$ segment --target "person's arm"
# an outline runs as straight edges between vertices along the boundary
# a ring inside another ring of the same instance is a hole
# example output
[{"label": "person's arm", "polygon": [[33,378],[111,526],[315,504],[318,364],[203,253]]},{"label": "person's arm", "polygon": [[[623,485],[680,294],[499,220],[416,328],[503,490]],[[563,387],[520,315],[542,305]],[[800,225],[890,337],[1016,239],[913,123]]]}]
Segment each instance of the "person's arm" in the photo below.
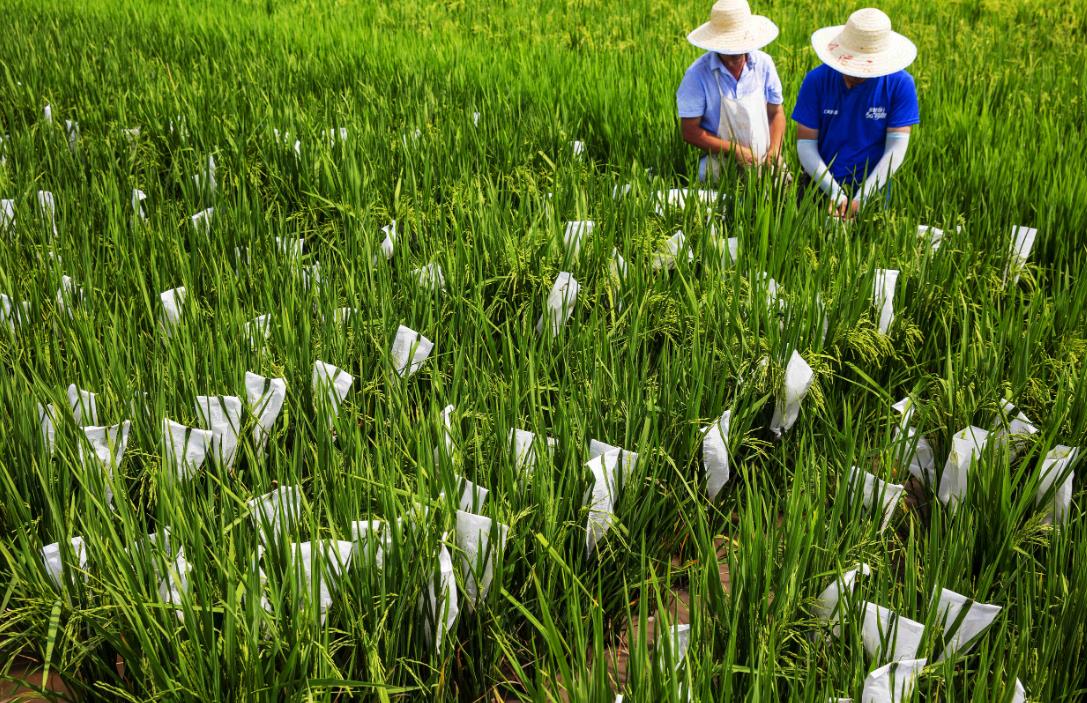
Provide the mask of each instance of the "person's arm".
[{"label": "person's arm", "polygon": [[721,138],[712,134],[701,127],[701,117],[683,117],[681,121],[681,130],[684,141],[710,154],[727,153],[733,156],[739,164],[746,166],[754,163],[754,156],[750,149],[739,144]]},{"label": "person's arm", "polygon": [[833,177],[828,166],[823,160],[818,151],[818,131],[798,123],[797,140],[798,155],[803,169],[809,175],[819,188],[830,196],[832,203],[830,208],[832,213],[840,216],[846,214],[849,206],[849,201],[841,186]]},{"label": "person's arm", "polygon": [[786,126],[786,119],[784,110],[782,104],[767,103],[767,110],[770,132],[770,143],[766,158],[767,163],[775,163],[779,160]]},{"label": "person's arm", "polygon": [[864,203],[874,194],[882,189],[904,160],[909,142],[911,127],[907,126],[898,128],[887,128],[885,150],[881,159],[867,177],[859,194],[855,200],[859,200],[859,205]]}]

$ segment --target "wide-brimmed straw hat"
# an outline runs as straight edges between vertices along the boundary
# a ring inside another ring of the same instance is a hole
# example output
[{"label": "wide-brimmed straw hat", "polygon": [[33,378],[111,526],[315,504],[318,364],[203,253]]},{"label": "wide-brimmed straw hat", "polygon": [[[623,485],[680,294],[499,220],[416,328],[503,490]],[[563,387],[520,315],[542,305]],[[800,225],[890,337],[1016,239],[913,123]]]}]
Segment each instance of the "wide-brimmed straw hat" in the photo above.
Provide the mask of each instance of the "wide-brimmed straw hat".
[{"label": "wide-brimmed straw hat", "polygon": [[852,77],[871,78],[892,74],[909,66],[916,58],[917,48],[909,39],[893,31],[890,18],[880,10],[873,8],[864,8],[853,13],[845,25],[822,28],[813,33],[811,40],[814,50],[822,61],[839,72]]},{"label": "wide-brimmed straw hat", "polygon": [[779,32],[778,27],[768,18],[752,14],[747,0],[717,0],[712,8],[709,21],[692,31],[687,37],[689,42],[695,46],[708,51],[731,55],[745,54],[765,46],[775,39]]}]

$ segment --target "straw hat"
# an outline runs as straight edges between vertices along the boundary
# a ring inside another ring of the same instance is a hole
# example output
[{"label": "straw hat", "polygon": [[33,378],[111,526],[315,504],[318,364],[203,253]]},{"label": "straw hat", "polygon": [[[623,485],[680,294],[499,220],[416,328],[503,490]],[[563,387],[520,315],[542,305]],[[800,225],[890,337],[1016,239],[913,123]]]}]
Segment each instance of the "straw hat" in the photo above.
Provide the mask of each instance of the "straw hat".
[{"label": "straw hat", "polygon": [[709,51],[733,55],[744,54],[767,45],[777,37],[779,31],[777,26],[766,17],[751,14],[747,0],[717,0],[711,10],[710,21],[698,27],[687,36],[688,41],[695,46]]},{"label": "straw hat", "polygon": [[889,75],[905,68],[913,62],[917,54],[916,46],[907,38],[892,31],[891,19],[879,9],[865,8],[852,13],[845,25],[822,28],[813,33],[811,41],[817,55],[826,64],[841,73],[855,78],[869,78]]}]

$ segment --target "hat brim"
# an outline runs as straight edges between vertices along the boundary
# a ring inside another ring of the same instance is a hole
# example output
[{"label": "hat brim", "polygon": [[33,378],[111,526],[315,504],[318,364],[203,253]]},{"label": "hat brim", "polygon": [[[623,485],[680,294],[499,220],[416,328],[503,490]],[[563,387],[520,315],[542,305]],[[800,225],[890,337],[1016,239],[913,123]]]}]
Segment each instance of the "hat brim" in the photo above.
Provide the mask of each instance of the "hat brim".
[{"label": "hat brim", "polygon": [[906,68],[917,58],[917,48],[909,39],[892,31],[887,47],[880,52],[864,54],[850,52],[834,42],[845,26],[833,26],[820,29],[812,34],[811,41],[814,50],[821,61],[842,74],[857,78],[871,78],[889,75]]},{"label": "hat brim", "polygon": [[772,42],[778,35],[779,29],[768,17],[753,15],[743,30],[731,32],[721,32],[708,22],[700,26],[688,34],[687,39],[693,45],[707,51],[733,55],[744,54],[761,48]]}]

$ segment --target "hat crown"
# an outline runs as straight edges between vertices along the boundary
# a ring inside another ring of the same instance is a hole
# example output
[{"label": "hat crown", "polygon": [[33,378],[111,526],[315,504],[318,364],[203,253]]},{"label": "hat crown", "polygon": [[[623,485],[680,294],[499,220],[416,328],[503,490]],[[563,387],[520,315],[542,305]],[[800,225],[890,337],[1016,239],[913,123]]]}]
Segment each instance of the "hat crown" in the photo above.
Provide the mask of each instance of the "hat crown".
[{"label": "hat crown", "polygon": [[880,10],[873,8],[864,8],[853,13],[849,18],[841,33],[839,40],[842,46],[854,51],[865,54],[878,53],[886,48],[892,38],[892,26],[890,18]]},{"label": "hat crown", "polygon": [[750,21],[752,14],[747,0],[717,0],[711,9],[710,22],[718,31],[731,31],[745,28]]}]

